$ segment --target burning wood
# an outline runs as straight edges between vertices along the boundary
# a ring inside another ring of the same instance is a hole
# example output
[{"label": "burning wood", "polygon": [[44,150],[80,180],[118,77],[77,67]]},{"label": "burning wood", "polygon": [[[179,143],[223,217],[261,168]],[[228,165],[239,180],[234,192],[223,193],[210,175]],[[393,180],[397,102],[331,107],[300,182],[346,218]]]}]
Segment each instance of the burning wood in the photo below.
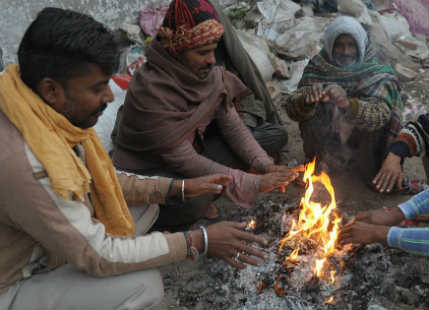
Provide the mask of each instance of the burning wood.
[{"label": "burning wood", "polygon": [[260,281],[258,289],[258,294],[261,294],[265,288],[266,285],[265,284],[263,281]]},{"label": "burning wood", "polygon": [[[299,224],[312,214],[305,213],[305,206],[298,206],[301,199],[313,202],[321,202],[319,214],[325,214],[327,225],[327,235],[333,231],[334,214],[339,206],[328,212],[332,199],[323,183],[317,182],[312,177],[313,194],[305,193],[312,187],[307,184],[307,189],[291,187],[292,194],[286,195],[279,193],[264,196],[258,203],[258,207],[251,209],[237,209],[241,220],[247,223],[246,227],[256,234],[264,234],[271,242],[265,250],[268,257],[263,265],[238,270],[224,263],[219,263],[213,258],[207,258],[210,263],[196,273],[183,273],[183,277],[189,277],[187,284],[178,288],[177,294],[182,304],[196,309],[201,303],[221,309],[273,309],[320,310],[367,309],[429,309],[428,299],[429,291],[428,260],[377,244],[365,246],[348,246],[341,248],[336,248],[333,254],[324,256],[327,245],[322,242],[321,232],[304,231]],[[318,278],[315,271],[316,261],[320,261],[322,277]],[[326,226],[313,215],[316,225],[314,229]],[[176,278],[166,278],[167,283],[176,283]],[[358,202],[345,200],[344,209],[350,204]],[[294,237],[286,241],[287,236],[297,231]],[[337,197],[342,187],[335,187]],[[210,277],[204,278],[207,272]],[[200,287],[207,287],[204,291]],[[326,244],[331,245],[337,241]]]},{"label": "burning wood", "polygon": [[[336,205],[335,193],[329,177],[324,171],[319,175],[314,175],[316,158],[312,162],[306,165],[303,179],[306,184],[306,191],[300,203],[300,211],[297,220],[293,220],[291,227],[285,237],[280,241],[280,245],[277,253],[279,257],[285,257],[281,266],[290,271],[303,260],[309,260],[313,276],[325,282],[335,286],[338,270],[343,265],[340,258],[344,252],[337,249],[337,242],[342,218],[337,214]],[[312,196],[314,192],[316,183],[320,183],[326,190],[329,194],[330,200],[326,205],[312,200]],[[280,276],[275,283],[274,287],[278,295],[285,292],[278,288]],[[290,254],[286,256],[284,252],[289,252]],[[334,301],[333,295],[329,300]]]},{"label": "burning wood", "polygon": [[329,297],[325,302],[325,304],[334,304],[335,302],[335,297],[333,296]]},{"label": "burning wood", "polygon": [[284,296],[286,292],[284,288],[282,286],[282,280],[286,278],[285,277],[281,275],[279,275],[273,286],[276,293],[279,297]]},{"label": "burning wood", "polygon": [[254,219],[252,219],[247,225],[245,229],[247,231],[251,231],[255,230],[256,226],[256,220]]}]

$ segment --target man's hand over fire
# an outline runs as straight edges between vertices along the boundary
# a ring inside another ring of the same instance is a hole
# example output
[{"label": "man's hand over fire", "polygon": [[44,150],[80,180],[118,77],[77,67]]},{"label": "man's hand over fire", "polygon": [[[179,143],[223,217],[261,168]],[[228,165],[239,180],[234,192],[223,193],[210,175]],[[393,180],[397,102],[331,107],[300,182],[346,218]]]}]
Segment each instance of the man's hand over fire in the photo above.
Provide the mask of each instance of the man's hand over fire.
[{"label": "man's hand over fire", "polygon": [[345,244],[353,243],[354,244],[367,244],[379,242],[386,244],[387,240],[387,235],[390,228],[389,226],[369,224],[369,223],[357,221],[343,227],[340,232],[339,239],[340,243]]},{"label": "man's hand over fire", "polygon": [[304,166],[289,167],[285,166],[276,165],[272,165],[266,169],[267,173],[261,176],[261,179],[259,191],[262,192],[268,192],[274,189],[278,188],[282,189],[282,190],[299,176],[299,172],[304,172]]},{"label": "man's hand over fire", "polygon": [[342,109],[345,109],[350,105],[347,95],[346,91],[340,86],[336,84],[332,84],[332,85],[327,86],[324,91],[325,91],[326,95],[329,98],[325,101],[328,101]]},{"label": "man's hand over fire", "polygon": [[317,102],[326,100],[327,98],[326,94],[323,88],[323,84],[317,83],[313,85],[306,88],[305,91],[304,97],[305,103],[309,105],[317,103]]},{"label": "man's hand over fire", "polygon": [[219,258],[225,261],[234,267],[242,269],[246,267],[248,264],[256,266],[262,265],[261,259],[263,260],[267,259],[267,255],[265,252],[250,245],[247,243],[256,243],[265,246],[269,243],[267,240],[260,236],[244,231],[248,223],[226,222],[220,222],[207,227],[208,239],[208,254]]},{"label": "man's hand over fire", "polygon": [[399,208],[395,206],[396,207],[384,207],[380,209],[362,212],[358,212],[356,216],[356,221],[364,222],[370,224],[380,225],[393,226],[399,224],[405,218],[402,212]]},{"label": "man's hand over fire", "polygon": [[345,244],[350,243],[354,243],[367,244],[377,242],[386,243],[387,234],[391,226],[397,225],[405,218],[401,210],[397,207],[390,207],[392,208],[382,207],[384,208],[364,212],[360,212],[356,215],[355,220],[341,228],[339,239],[341,243]]},{"label": "man's hand over fire", "polygon": [[[225,175],[219,174],[210,175],[201,177],[174,181],[173,188],[170,195],[180,197],[187,198],[196,197],[208,193],[215,194],[219,194],[223,191],[224,187],[228,185],[232,180],[232,176]],[[182,189],[183,191],[183,197],[182,194]]]},{"label": "man's hand over fire", "polygon": [[280,172],[287,173],[304,172],[304,165],[300,165],[292,167],[287,166],[283,165],[271,165],[265,169],[265,172],[268,173]]},{"label": "man's hand over fire", "polygon": [[372,181],[378,191],[382,193],[385,192],[390,192],[394,188],[395,184],[400,191],[402,187],[403,174],[401,164],[401,157],[389,152],[385,160],[384,161],[380,170],[376,176]]},{"label": "man's hand over fire", "polygon": [[[195,197],[208,193],[215,194],[220,194],[225,186],[227,186],[232,180],[232,176],[225,175],[219,174],[210,175],[196,178],[188,179],[184,179],[184,194],[186,198]],[[176,180],[175,187],[175,193],[181,193],[181,180]]]}]

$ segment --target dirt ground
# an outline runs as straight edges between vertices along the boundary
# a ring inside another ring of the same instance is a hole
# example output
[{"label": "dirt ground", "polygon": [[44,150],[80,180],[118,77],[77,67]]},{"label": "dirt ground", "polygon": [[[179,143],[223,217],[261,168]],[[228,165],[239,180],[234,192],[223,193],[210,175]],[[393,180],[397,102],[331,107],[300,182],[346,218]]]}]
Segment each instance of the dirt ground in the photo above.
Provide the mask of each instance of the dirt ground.
[{"label": "dirt ground", "polygon": [[[222,261],[212,258],[202,258],[197,263],[187,261],[181,264],[167,267],[162,270],[164,278],[166,295],[164,306],[168,308],[189,309],[228,309],[233,303],[228,303],[237,293],[237,288],[232,286],[234,281],[227,278],[226,274],[233,274],[236,278],[240,271],[233,271]],[[410,196],[395,194],[380,194],[371,189],[358,178],[348,172],[330,177],[336,192],[338,206],[344,215],[351,217],[359,211],[374,209],[384,206],[391,206],[407,200]],[[288,130],[289,136],[289,142],[281,156],[281,164],[287,164],[294,161],[302,164],[304,157],[301,139],[297,123],[289,119],[279,103],[278,110]],[[421,112],[428,108],[429,96],[429,70],[421,74],[420,78],[411,83],[403,84],[403,92],[406,105],[410,102],[419,102]],[[260,201],[273,201],[277,204],[296,204],[302,196],[304,191],[302,187],[293,184],[288,186],[286,194],[278,192],[273,192],[260,195]],[[229,220],[244,221],[249,219],[248,211],[239,209],[226,200],[218,200],[216,204],[220,212],[221,220]],[[406,160],[404,168],[405,174],[411,178],[426,178],[420,157]],[[427,270],[428,261],[410,256],[409,259],[420,266],[422,261]],[[195,230],[201,225],[211,224],[205,220],[194,225]],[[406,118],[411,119],[416,116],[409,114]],[[255,305],[251,308],[264,309]],[[273,209],[273,216],[277,210]],[[223,281],[221,280],[224,269]]]}]

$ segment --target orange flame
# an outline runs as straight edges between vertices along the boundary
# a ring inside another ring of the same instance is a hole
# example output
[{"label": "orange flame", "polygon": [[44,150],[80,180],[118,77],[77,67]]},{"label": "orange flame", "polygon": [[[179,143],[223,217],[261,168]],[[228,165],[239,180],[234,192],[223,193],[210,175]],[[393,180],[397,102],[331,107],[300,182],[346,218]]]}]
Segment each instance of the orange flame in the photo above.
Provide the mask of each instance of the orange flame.
[{"label": "orange flame", "polygon": [[252,230],[256,228],[256,220],[252,219],[247,225],[246,229]]},{"label": "orange flame", "polygon": [[334,296],[332,296],[324,302],[326,303],[324,304],[334,304],[335,303],[335,299]]},{"label": "orange flame", "polygon": [[286,293],[286,291],[282,288],[279,287],[279,283],[281,280],[281,276],[279,276],[275,282],[273,288],[274,286],[274,290],[279,297],[284,296]]},{"label": "orange flame", "polygon": [[299,252],[300,248],[298,247],[296,247],[294,251],[288,256],[286,260],[292,263],[294,263],[299,261]]},{"label": "orange flame", "polygon": [[[317,244],[318,247],[316,251],[313,272],[316,277],[328,280],[335,284],[336,272],[329,264],[329,257],[336,253],[336,248],[341,219],[336,212],[336,204],[335,193],[329,177],[324,171],[319,175],[314,175],[316,158],[312,162],[306,165],[303,179],[307,184],[305,193],[300,204],[301,210],[297,222],[293,221],[292,226],[288,234],[282,239],[278,253],[280,254],[285,245],[293,245],[296,249],[284,260],[291,262],[299,261],[298,254],[300,250],[300,246],[298,243],[302,244],[307,240],[313,244]],[[321,183],[330,195],[330,202],[326,205],[311,200],[315,183]]]},{"label": "orange flame", "polygon": [[264,282],[262,280],[259,284],[258,289],[258,294],[261,294],[265,288],[266,286]]}]

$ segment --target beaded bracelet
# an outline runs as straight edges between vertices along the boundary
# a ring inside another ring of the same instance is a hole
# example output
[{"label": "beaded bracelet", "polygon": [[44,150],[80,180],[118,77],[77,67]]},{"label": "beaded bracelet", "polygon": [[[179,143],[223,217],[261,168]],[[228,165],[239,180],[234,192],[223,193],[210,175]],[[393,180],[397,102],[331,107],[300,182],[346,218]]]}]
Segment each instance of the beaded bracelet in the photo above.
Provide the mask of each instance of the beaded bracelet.
[{"label": "beaded bracelet", "polygon": [[191,243],[189,231],[183,233],[185,238],[186,244],[187,257],[190,257],[192,253],[191,252]]},{"label": "beaded bracelet", "polygon": [[190,231],[186,231],[188,232],[184,232],[187,250],[187,258],[189,258],[194,261],[199,259],[199,253],[197,249],[193,246],[192,245],[192,236]]}]

